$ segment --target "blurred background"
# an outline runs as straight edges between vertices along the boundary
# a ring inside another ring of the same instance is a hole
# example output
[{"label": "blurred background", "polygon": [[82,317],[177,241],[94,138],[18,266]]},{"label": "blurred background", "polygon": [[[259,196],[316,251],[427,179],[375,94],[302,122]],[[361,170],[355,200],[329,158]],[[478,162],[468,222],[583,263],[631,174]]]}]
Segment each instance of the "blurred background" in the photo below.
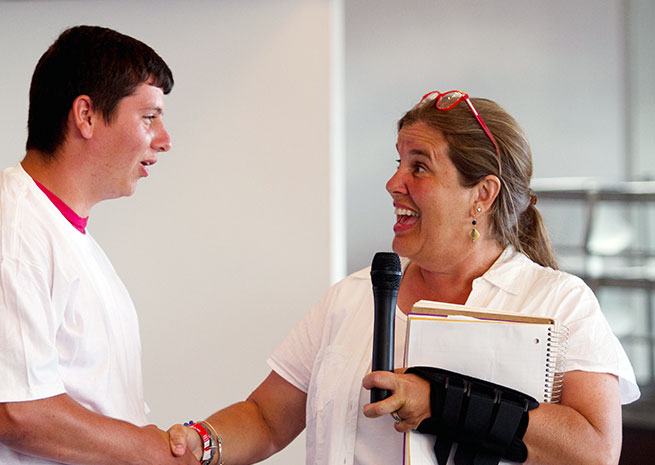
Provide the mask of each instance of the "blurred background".
[{"label": "blurred background", "polygon": [[[624,411],[623,465],[649,462],[645,455],[655,439],[654,362],[655,224],[655,50],[655,3],[651,0],[506,0],[502,2],[427,0],[232,0],[180,2],[171,0],[0,0],[0,126],[3,140],[2,167],[18,163],[24,154],[29,83],[36,61],[62,30],[74,24],[98,24],[137,37],[152,46],[171,66],[177,83],[166,101],[165,119],[174,146],[141,182],[134,197],[100,204],[92,213],[88,228],[104,248],[133,296],[141,322],[146,393],[153,422],[162,426],[199,417],[246,397],[267,374],[266,357],[333,281],[369,264],[374,252],[391,249],[393,209],[384,185],[395,169],[395,123],[426,91],[458,89],[499,102],[523,125],[533,148],[534,185],[562,267],[582,277],[591,285],[634,365],[644,396]],[[265,464],[303,463],[303,436]]]}]

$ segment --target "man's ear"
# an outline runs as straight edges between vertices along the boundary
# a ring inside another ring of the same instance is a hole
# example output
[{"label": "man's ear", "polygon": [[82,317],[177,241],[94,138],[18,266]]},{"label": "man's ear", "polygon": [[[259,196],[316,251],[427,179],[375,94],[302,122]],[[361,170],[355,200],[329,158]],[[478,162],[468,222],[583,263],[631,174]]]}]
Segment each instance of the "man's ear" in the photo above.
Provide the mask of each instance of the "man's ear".
[{"label": "man's ear", "polygon": [[501,187],[501,183],[498,177],[494,175],[488,175],[479,182],[475,187],[474,205],[475,209],[480,208],[481,210],[475,212],[472,216],[476,216],[483,212],[485,212],[490,209],[500,192]]},{"label": "man's ear", "polygon": [[81,137],[88,139],[92,137],[97,121],[97,115],[93,107],[93,103],[91,99],[88,95],[79,95],[73,102],[71,109],[71,121],[74,126],[78,130]]}]

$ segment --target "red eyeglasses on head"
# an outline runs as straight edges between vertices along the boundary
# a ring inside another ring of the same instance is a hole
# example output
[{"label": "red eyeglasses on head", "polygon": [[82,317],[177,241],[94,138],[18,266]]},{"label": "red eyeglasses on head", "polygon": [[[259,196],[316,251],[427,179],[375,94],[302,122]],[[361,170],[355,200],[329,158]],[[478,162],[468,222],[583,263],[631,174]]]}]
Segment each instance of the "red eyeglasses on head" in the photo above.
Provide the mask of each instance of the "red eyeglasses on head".
[{"label": "red eyeglasses on head", "polygon": [[500,160],[500,153],[499,148],[493,136],[485,123],[473,105],[468,94],[458,90],[453,90],[441,94],[439,91],[433,91],[429,92],[422,97],[421,102],[427,99],[436,99],[435,104],[435,108],[442,111],[447,111],[458,105],[461,101],[465,101],[480,125],[494,146],[498,160]]}]

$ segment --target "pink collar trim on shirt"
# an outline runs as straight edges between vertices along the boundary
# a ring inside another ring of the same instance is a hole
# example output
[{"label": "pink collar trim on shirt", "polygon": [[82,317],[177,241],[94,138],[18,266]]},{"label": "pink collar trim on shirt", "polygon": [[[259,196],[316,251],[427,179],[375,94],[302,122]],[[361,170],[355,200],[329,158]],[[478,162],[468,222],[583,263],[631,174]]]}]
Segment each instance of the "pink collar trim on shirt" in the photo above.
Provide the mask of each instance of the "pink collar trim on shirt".
[{"label": "pink collar trim on shirt", "polygon": [[67,205],[38,181],[34,180],[36,184],[46,195],[57,208],[70,223],[76,229],[83,234],[85,234],[88,220],[88,217],[84,218],[78,215]]}]

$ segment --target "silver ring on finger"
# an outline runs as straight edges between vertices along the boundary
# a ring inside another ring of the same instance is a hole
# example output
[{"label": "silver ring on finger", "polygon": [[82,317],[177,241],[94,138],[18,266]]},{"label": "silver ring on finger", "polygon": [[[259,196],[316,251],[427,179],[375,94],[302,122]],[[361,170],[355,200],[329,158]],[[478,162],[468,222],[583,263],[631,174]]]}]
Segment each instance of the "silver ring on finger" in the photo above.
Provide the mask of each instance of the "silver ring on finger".
[{"label": "silver ring on finger", "polygon": [[395,412],[391,412],[391,415],[395,421],[395,422],[399,423],[403,421],[403,420],[398,413],[398,411],[393,411]]}]

